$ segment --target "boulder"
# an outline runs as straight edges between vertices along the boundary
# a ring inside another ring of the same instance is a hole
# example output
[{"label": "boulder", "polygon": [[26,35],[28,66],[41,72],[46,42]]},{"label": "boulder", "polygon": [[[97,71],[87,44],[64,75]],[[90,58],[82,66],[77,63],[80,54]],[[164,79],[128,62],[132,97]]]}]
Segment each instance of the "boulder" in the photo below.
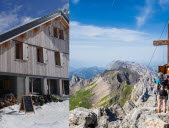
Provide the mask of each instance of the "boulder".
[{"label": "boulder", "polygon": [[97,108],[94,108],[90,110],[95,113],[97,116],[97,124],[100,128],[101,127],[107,128],[108,127],[108,123],[112,121],[115,121],[116,119],[116,115],[110,111],[110,109],[106,107],[101,107]]},{"label": "boulder", "polygon": [[78,127],[81,126],[81,128],[85,128],[94,127],[97,125],[97,115],[93,112],[86,110],[88,109],[82,108],[79,108],[75,109],[70,112],[69,119],[70,128]]},{"label": "boulder", "polygon": [[159,118],[169,124],[169,113],[159,113],[157,114]]},{"label": "boulder", "polygon": [[114,114],[106,107],[101,107],[99,108],[88,109],[82,108],[77,108],[71,111],[70,110],[69,119],[70,127],[75,128],[79,128],[77,127],[81,126],[81,128],[87,128],[91,127],[91,128],[95,127],[102,128],[108,128],[108,126],[109,122],[114,121],[116,120],[115,115],[116,114]]},{"label": "boulder", "polygon": [[113,112],[111,113],[115,113],[117,118],[123,118],[126,114],[122,107],[120,106],[122,105],[117,104],[111,108],[109,109]]},{"label": "boulder", "polygon": [[150,117],[152,118],[148,118],[145,122],[145,124],[146,128],[169,128],[169,125],[165,122],[159,118],[155,117]]},{"label": "boulder", "polygon": [[127,101],[123,107],[124,110],[126,114],[129,114],[131,111],[132,110],[137,106],[131,101]]}]

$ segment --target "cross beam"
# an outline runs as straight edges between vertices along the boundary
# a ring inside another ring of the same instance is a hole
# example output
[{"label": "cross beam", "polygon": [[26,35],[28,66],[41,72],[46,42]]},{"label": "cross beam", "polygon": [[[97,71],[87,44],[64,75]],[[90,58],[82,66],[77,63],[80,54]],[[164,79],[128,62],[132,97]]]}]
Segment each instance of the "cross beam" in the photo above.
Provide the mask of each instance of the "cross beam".
[{"label": "cross beam", "polygon": [[169,21],[168,24],[168,40],[163,40],[153,41],[153,45],[157,46],[162,45],[168,45],[168,53],[167,51],[168,55],[168,62],[167,62],[169,65]]},{"label": "cross beam", "polygon": [[169,40],[159,40],[157,41],[153,41],[153,45],[157,46],[160,45],[169,45]]}]

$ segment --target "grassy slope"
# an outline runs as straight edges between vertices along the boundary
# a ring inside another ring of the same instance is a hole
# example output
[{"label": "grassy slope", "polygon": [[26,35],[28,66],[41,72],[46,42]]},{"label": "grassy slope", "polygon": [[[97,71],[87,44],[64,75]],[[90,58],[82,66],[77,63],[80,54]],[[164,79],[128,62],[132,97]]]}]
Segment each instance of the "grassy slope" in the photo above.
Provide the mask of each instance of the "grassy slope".
[{"label": "grassy slope", "polygon": [[[72,110],[78,107],[91,108],[90,99],[94,94],[91,94],[92,89],[96,86],[96,81],[91,84],[86,86],[82,89],[78,91],[74,94],[70,96],[70,102],[69,109]],[[120,96],[117,101],[113,103],[113,105],[117,104],[117,103],[121,105],[121,106],[125,106],[124,105],[127,100],[129,100],[133,87],[128,85],[124,83],[121,87],[120,91],[116,93],[115,92],[113,96],[110,96],[109,94],[101,99],[97,104],[96,106],[98,107],[103,106],[107,106],[108,108],[109,101],[114,98],[118,95],[120,95]],[[121,89],[124,88],[123,90]]]},{"label": "grassy slope", "polygon": [[70,96],[70,100],[69,109],[72,110],[78,107],[90,108],[91,107],[90,102],[90,97],[91,97],[95,94],[91,94],[92,89],[96,86],[96,81],[91,84],[86,86],[80,90],[78,91],[74,94]]},{"label": "grassy slope", "polygon": [[[109,102],[109,101],[117,97],[117,95],[121,95],[120,96],[117,101],[113,103],[113,105],[117,104],[117,103],[121,105],[121,106],[125,106],[123,105],[127,102],[126,101],[130,99],[131,94],[133,87],[134,86],[131,86],[127,85],[124,81],[124,83],[121,87],[121,89],[117,92],[112,94],[114,94],[114,95],[110,97],[110,95],[108,95],[102,98],[98,104],[97,102],[97,105],[98,107],[103,106],[107,106],[108,108]],[[124,88],[122,91],[123,86]]]},{"label": "grassy slope", "polygon": [[[123,107],[126,102],[126,101],[130,99],[133,87],[134,86],[129,85],[128,86],[126,81],[122,81],[124,82],[119,86],[121,87],[115,86],[111,93],[102,98],[99,102],[95,104],[95,107],[106,106],[108,107],[112,105],[119,104]],[[74,109],[78,107],[91,108],[90,100],[91,98],[94,94],[91,94],[91,90],[96,86],[96,81],[91,84],[86,86],[80,90],[75,93],[75,94],[70,96],[70,110]],[[108,75],[109,75],[113,80],[115,76],[115,72],[113,71],[109,71],[111,72],[106,72],[105,76]],[[128,70],[124,69],[123,72],[125,72]]]}]

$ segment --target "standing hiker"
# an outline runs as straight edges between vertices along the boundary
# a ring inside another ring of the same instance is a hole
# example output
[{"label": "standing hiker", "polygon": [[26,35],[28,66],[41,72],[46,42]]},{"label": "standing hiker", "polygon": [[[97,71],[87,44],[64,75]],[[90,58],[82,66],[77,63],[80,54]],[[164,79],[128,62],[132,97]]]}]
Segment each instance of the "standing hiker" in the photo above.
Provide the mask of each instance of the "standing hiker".
[{"label": "standing hiker", "polygon": [[168,78],[167,78],[162,74],[160,74],[158,79],[156,81],[156,87],[158,94],[157,93],[158,105],[158,113],[160,113],[161,107],[161,103],[163,100],[163,112],[166,113],[166,103],[168,99],[167,89],[168,90],[169,89]]}]

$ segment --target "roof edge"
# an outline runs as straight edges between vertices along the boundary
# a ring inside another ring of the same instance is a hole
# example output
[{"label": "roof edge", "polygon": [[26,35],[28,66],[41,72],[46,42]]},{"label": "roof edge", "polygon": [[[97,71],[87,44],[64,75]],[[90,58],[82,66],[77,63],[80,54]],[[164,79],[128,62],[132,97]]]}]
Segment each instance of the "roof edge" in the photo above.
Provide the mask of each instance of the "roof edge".
[{"label": "roof edge", "polygon": [[[57,17],[61,16],[64,17],[65,21],[69,24],[69,20],[67,16],[61,11],[63,10],[59,10],[57,11],[47,15],[34,20],[29,22],[29,23],[24,24],[20,26],[5,32],[6,33],[2,33],[0,36],[0,42],[1,40],[0,44],[1,44],[7,41],[11,40],[11,39],[16,37],[34,28],[41,25],[54,19]],[[24,30],[20,32],[19,31],[16,35],[12,34],[19,29],[25,28],[23,27],[27,27],[28,28]],[[35,21],[37,25],[31,27],[31,26]],[[7,35],[10,34],[11,34],[11,37]],[[43,20],[46,18],[46,19],[44,22]],[[2,39],[5,38],[7,39]],[[5,37],[6,36],[8,37]]]}]

